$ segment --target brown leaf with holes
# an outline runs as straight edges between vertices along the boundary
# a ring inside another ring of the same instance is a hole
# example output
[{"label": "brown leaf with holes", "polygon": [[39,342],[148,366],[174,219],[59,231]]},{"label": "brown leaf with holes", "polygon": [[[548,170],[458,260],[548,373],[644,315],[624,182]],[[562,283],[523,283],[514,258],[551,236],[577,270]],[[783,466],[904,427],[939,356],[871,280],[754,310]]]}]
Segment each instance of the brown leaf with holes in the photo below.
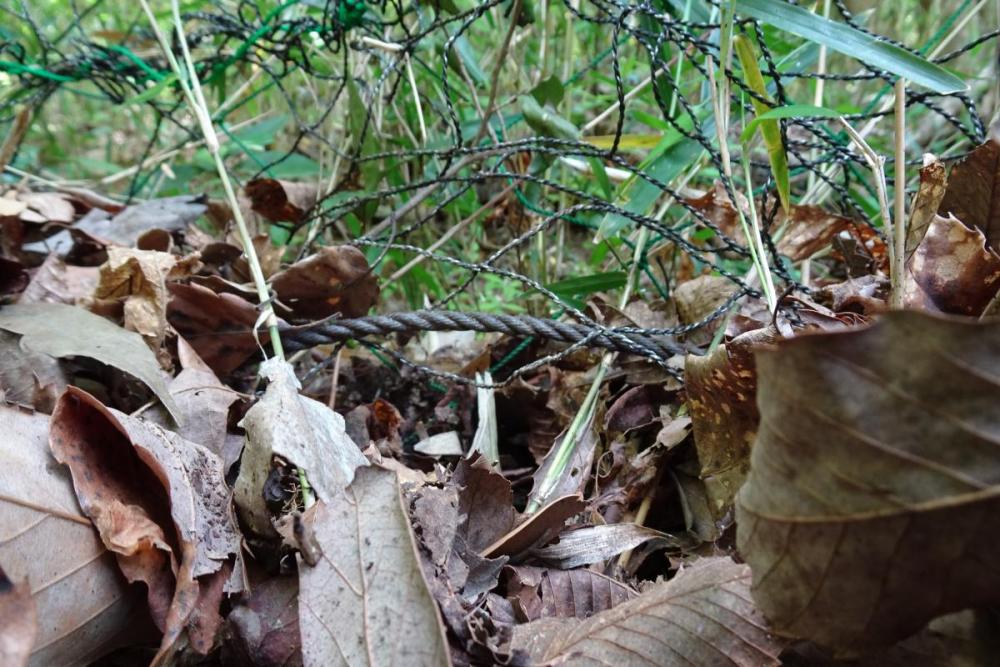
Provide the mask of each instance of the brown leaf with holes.
[{"label": "brown leaf with holes", "polygon": [[988,246],[994,250],[1000,250],[1000,144],[993,138],[978,147],[967,157],[953,167],[948,177],[947,189],[938,209],[938,214],[945,217],[952,214],[967,226],[977,228],[984,234]]},{"label": "brown leaf with holes", "polygon": [[306,213],[316,205],[318,190],[316,183],[298,183],[268,178],[251,180],[243,189],[251,202],[252,209],[257,213],[274,222],[284,221],[298,223],[304,219]]},{"label": "brown leaf with holes", "polygon": [[151,616],[163,632],[159,655],[162,659],[172,654],[182,633],[186,630],[192,646],[202,655],[210,650],[221,619],[218,609],[224,589],[239,592],[244,576],[239,564],[234,577],[230,559],[239,558],[241,537],[231,517],[230,493],[224,481],[221,461],[204,448],[144,420],[109,409],[85,392],[71,386],[59,401],[52,419],[50,445],[55,458],[70,467],[78,500],[85,514],[93,521],[106,547],[114,553],[125,578],[146,583]]},{"label": "brown leaf with holes", "polygon": [[612,665],[710,665],[720,667],[761,667],[765,665],[778,665],[783,642],[771,635],[761,614],[754,606],[749,594],[750,568],[725,558],[703,558],[683,569],[672,580],[651,585],[640,595],[582,621],[543,619],[515,627],[511,647],[525,651],[535,664]]},{"label": "brown leaf with holes", "polygon": [[306,319],[320,319],[336,314],[349,318],[364,316],[377,300],[379,293],[378,279],[372,273],[362,251],[350,246],[329,246],[322,248],[314,255],[296,263],[274,276],[271,283],[279,299],[293,311],[295,317]]},{"label": "brown leaf with holes", "polygon": [[1000,254],[986,246],[983,234],[977,229],[970,229],[953,217],[947,218],[937,216],[928,225],[925,235],[908,262],[904,296],[906,307],[967,316],[979,316],[1000,288]]},{"label": "brown leaf with holes", "polygon": [[753,450],[750,474],[737,501],[737,541],[740,552],[755,572],[754,598],[777,632],[843,650],[862,651],[892,644],[917,630],[933,617],[965,608],[1000,604],[1000,573],[994,565],[1000,545],[1000,424],[994,415],[1000,396],[1000,322],[978,323],[942,319],[911,311],[892,311],[869,327],[832,333],[802,335],[756,352],[760,426]]},{"label": "brown leaf with holes", "polygon": [[734,498],[748,471],[751,446],[756,434],[759,417],[756,401],[756,375],[752,349],[754,345],[774,341],[778,336],[774,330],[765,329],[745,333],[704,356],[688,355],[685,365],[685,381],[700,472],[713,518],[717,521],[731,509]]}]

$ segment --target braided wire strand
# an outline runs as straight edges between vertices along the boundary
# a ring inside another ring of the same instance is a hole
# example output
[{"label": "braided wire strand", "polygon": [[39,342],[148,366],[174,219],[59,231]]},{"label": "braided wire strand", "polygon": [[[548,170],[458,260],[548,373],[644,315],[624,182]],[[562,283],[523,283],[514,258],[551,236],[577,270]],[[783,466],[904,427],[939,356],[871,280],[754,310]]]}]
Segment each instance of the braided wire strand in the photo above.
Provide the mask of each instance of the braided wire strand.
[{"label": "braided wire strand", "polygon": [[281,330],[282,341],[286,351],[293,352],[325,344],[397,333],[414,333],[420,331],[473,331],[485,333],[500,333],[518,337],[536,337],[569,344],[581,344],[641,356],[661,362],[676,354],[684,354],[695,350],[664,336],[656,336],[630,329],[611,329],[609,335],[588,324],[560,321],[524,315],[519,315],[431,310],[419,310],[346,319],[330,319],[317,323],[295,327],[287,327]]}]

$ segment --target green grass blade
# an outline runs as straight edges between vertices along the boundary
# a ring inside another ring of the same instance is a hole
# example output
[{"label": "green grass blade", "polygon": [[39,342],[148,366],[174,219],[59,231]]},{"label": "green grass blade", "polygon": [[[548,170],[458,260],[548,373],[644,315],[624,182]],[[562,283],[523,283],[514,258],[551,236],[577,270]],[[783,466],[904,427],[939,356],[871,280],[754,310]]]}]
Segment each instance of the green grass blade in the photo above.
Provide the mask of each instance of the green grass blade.
[{"label": "green grass blade", "polygon": [[[760,119],[759,116],[768,113],[771,108],[769,104],[754,98],[752,103],[760,121],[759,126],[769,157],[772,171],[781,203],[785,211],[791,211],[790,192],[790,178],[787,160],[781,136],[779,121],[775,119]],[[734,46],[741,65],[746,83],[755,93],[769,100],[765,82],[758,66],[756,54],[753,45],[746,37],[741,35],[734,39]]]},{"label": "green grass blade", "polygon": [[967,90],[967,85],[963,81],[943,68],[905,50],[841,23],[829,20],[800,7],[789,4],[781,0],[735,0],[739,12],[793,34],[907,79],[938,93],[947,94]]},{"label": "green grass blade", "polygon": [[792,118],[834,118],[841,117],[842,113],[829,108],[803,104],[796,104],[774,108],[764,113],[758,115],[745,127],[740,136],[740,141],[744,143],[750,139],[758,127],[765,121]]}]

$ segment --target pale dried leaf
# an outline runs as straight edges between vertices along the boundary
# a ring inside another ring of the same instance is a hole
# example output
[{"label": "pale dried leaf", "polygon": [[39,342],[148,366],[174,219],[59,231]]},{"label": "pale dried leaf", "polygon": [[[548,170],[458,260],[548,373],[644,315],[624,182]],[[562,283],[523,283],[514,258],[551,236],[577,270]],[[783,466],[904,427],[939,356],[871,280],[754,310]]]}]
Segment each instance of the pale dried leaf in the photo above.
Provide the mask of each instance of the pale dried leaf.
[{"label": "pale dried leaf", "polygon": [[1000,397],[1000,323],[976,324],[936,318],[910,311],[889,312],[871,327],[833,334],[805,335],[757,352],[758,392],[761,420],[748,479],[738,496],[736,543],[757,576],[753,595],[777,632],[840,648],[862,649],[889,645],[912,633],[933,617],[963,608],[1000,603],[1000,572],[992,565],[1000,544],[1000,423],[994,418]]},{"label": "pale dried leaf", "polygon": [[749,596],[750,568],[725,558],[705,558],[682,570],[671,581],[653,585],[637,597],[582,621],[552,623],[553,618],[514,627],[512,648],[525,650],[536,663],[564,662],[575,665],[643,665],[660,666],[685,665],[729,667],[758,667],[777,664],[782,642],[769,634],[761,614],[754,606]]},{"label": "pale dried leaf", "polygon": [[53,253],[36,269],[27,287],[20,297],[17,303],[24,304],[44,302],[74,305],[91,296],[99,281],[99,269],[95,267],[88,267],[69,265]]},{"label": "pale dried leaf", "polygon": [[561,533],[558,542],[544,547],[533,549],[530,554],[550,565],[564,569],[568,569],[604,561],[652,540],[657,540],[665,547],[677,547],[681,543],[672,536],[653,529],[632,523],[620,523],[616,524],[591,526]]},{"label": "pale dried leaf", "polygon": [[67,469],[57,465],[48,449],[49,419],[44,416],[0,405],[0,427],[5,435],[5,445],[0,451],[0,564],[14,581],[27,579],[33,588],[39,623],[31,664],[38,667],[87,665],[118,645],[118,638],[128,626],[138,609],[138,599],[119,572],[112,554],[105,549],[89,519],[81,513]]},{"label": "pale dried leaf", "polygon": [[434,599],[428,591],[394,472],[367,466],[358,470],[349,488],[315,507],[313,527],[324,555],[315,568],[299,562],[300,583],[299,610],[304,662],[307,666],[326,667],[337,665],[449,665],[448,648]]},{"label": "pale dried leaf", "polygon": [[128,331],[99,316],[80,308],[54,303],[36,303],[7,306],[0,311],[0,328],[20,334],[22,347],[60,358],[68,356],[82,356],[96,360],[125,372],[141,380],[159,399],[179,424],[183,419],[163,380],[158,362],[139,334]]},{"label": "pale dried leaf", "polygon": [[37,610],[27,579],[15,583],[8,578],[2,567],[0,567],[0,665],[7,667],[20,667],[28,664],[29,657],[37,635]]},{"label": "pale dried leaf", "polygon": [[166,277],[178,261],[174,256],[165,252],[135,250],[130,248],[110,247],[107,252],[108,260],[100,269],[100,281],[94,293],[94,298],[106,302],[121,302],[124,312],[124,328],[141,334],[153,351],[158,350],[165,336],[167,324],[166,315],[167,300]]},{"label": "pale dried leaf", "polygon": [[261,490],[271,470],[273,457],[277,455],[304,471],[310,484],[320,499],[329,502],[339,495],[351,482],[358,467],[367,466],[369,462],[346,433],[343,417],[324,404],[298,394],[299,383],[290,364],[274,357],[261,365],[260,374],[268,379],[269,383],[262,399],[248,411],[241,423],[248,436],[239,475],[234,488],[235,500],[246,521],[261,535],[272,535],[271,514],[264,502]]}]

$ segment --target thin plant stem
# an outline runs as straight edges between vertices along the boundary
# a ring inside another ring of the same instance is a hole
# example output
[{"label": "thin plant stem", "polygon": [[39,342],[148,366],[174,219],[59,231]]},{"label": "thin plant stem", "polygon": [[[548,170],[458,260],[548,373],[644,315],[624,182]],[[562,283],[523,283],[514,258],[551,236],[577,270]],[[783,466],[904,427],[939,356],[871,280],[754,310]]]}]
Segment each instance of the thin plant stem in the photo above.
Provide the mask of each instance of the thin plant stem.
[{"label": "thin plant stem", "polygon": [[890,281],[892,292],[890,296],[890,303],[902,303],[902,283],[901,268],[896,262],[895,237],[888,199],[886,179],[884,168],[885,158],[875,152],[859,133],[841,116],[840,121],[868,164],[875,176],[875,183],[881,214],[883,219],[890,260]]},{"label": "thin plant stem", "polygon": [[895,154],[894,177],[895,181],[894,194],[894,259],[895,270],[892,276],[892,308],[902,309],[904,305],[905,247],[906,228],[905,217],[905,193],[906,189],[905,158],[906,82],[901,76],[895,83]]},{"label": "thin plant stem", "polygon": [[183,69],[171,50],[169,42],[159,26],[147,0],[140,1],[160,45],[181,87],[189,107],[196,117],[205,140],[206,148],[212,156],[235,221],[240,239],[260,302],[264,321],[269,331],[274,355],[284,361],[284,356],[277,321],[270,298],[270,294],[251,238],[237,200],[236,194],[221,156],[220,145],[193,63],[184,32],[177,0],[172,0],[171,5],[174,23],[185,64]]},{"label": "thin plant stem", "polygon": [[[565,472],[578,444],[580,431],[592,418],[602,384],[616,356],[616,353],[605,353],[602,357],[595,377],[588,392],[568,428],[554,455],[553,465],[547,470],[537,489],[532,495],[526,508],[527,513],[534,513],[547,501]],[[649,236],[649,229],[644,226],[639,230],[628,278],[619,303],[619,308],[624,310],[637,284],[639,270]]]}]

